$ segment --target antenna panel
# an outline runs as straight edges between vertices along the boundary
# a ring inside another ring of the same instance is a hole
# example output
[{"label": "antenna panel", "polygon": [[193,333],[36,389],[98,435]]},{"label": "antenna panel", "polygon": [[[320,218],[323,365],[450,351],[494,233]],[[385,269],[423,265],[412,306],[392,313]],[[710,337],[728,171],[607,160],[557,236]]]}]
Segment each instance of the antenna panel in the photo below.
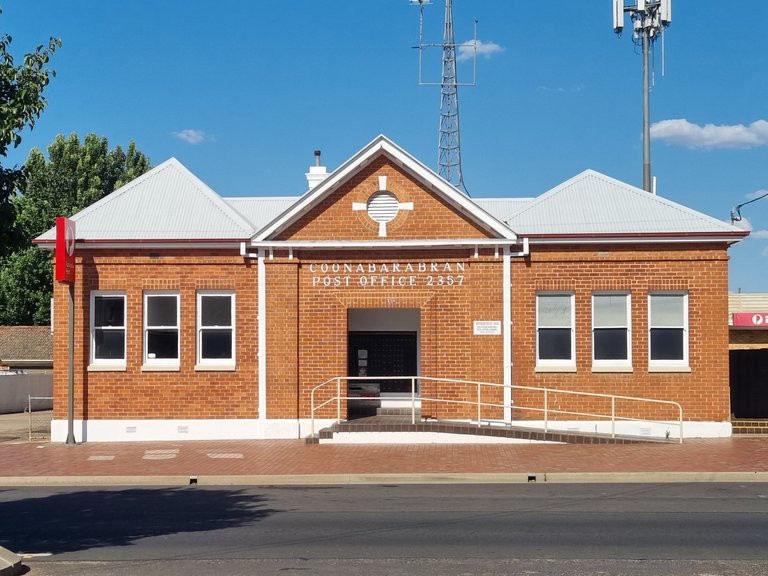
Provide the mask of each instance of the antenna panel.
[{"label": "antenna panel", "polygon": [[618,33],[622,30],[624,22],[624,6],[623,4],[624,0],[613,0],[613,27],[614,31]]},{"label": "antenna panel", "polygon": [[645,11],[646,9],[646,1],[644,0],[637,0],[637,8],[636,6],[637,11]]},{"label": "antenna panel", "polygon": [[660,10],[660,14],[661,20],[663,24],[667,24],[671,22],[672,12],[671,3],[672,5],[672,0],[661,0]]}]

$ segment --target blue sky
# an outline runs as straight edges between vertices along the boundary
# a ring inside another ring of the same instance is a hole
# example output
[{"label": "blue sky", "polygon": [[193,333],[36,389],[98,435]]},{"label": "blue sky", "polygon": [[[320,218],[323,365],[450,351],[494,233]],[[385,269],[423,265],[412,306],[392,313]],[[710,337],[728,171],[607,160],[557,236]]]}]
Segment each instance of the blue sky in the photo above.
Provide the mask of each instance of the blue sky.
[{"label": "blue sky", "polygon": [[[418,9],[405,0],[181,1],[1,0],[0,29],[13,35],[16,58],[54,34],[64,42],[51,63],[58,73],[46,93],[50,106],[10,159],[20,164],[33,146],[44,149],[57,134],[94,132],[124,146],[132,139],[155,165],[174,155],[221,195],[298,195],[306,189],[305,173],[317,148],[323,150],[323,163],[332,170],[381,132],[436,170],[440,88],[418,86]],[[490,48],[477,62],[477,86],[459,90],[463,172],[467,188],[475,197],[536,196],[589,167],[634,185],[642,186],[642,61],[627,32],[620,39],[613,33],[610,0],[577,3],[564,1],[454,0],[455,41],[470,41],[477,18],[479,40]],[[651,109],[654,132],[652,167],[660,195],[725,220],[731,207],[768,191],[768,5],[764,2],[673,2],[673,21],[666,36],[663,78],[661,44],[656,44]],[[768,198],[746,206],[742,212],[754,228],[753,236],[731,249],[730,288],[747,292],[768,291]],[[442,37],[443,0],[425,8],[425,41],[440,42]],[[425,52],[425,80],[439,80],[439,52]],[[459,65],[460,79],[467,78],[469,62]]]}]

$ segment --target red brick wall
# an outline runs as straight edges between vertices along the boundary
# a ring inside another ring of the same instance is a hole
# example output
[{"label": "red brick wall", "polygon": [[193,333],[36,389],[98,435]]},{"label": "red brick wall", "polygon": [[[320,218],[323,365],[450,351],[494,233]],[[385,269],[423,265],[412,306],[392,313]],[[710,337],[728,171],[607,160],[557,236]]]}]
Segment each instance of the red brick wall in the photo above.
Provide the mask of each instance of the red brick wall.
[{"label": "red brick wall", "polygon": [[[163,251],[152,257],[148,251],[84,251],[77,257],[77,278],[75,288],[75,417],[90,419],[257,418],[257,361],[256,357],[257,321],[256,265],[253,261],[245,262],[241,256],[204,251]],[[196,352],[196,290],[232,290],[236,292],[236,350],[237,372],[195,372]],[[176,372],[142,372],[142,320],[143,294],[144,290],[178,290],[180,294],[180,370]],[[89,372],[90,344],[90,293],[94,290],[124,291],[127,298],[126,371]],[[68,298],[66,285],[55,286],[54,379],[54,418],[65,418],[67,411],[67,346]]]},{"label": "red brick wall", "polygon": [[[514,384],[604,393],[678,401],[682,404],[686,420],[723,421],[729,418],[727,254],[722,246],[702,246],[669,245],[628,247],[606,246],[583,247],[564,250],[552,247],[532,247],[531,257],[512,261],[512,295]],[[653,373],[648,371],[648,292],[678,290],[688,292],[690,373]],[[591,298],[594,291],[627,291],[631,294],[632,350],[633,373],[592,373]],[[537,291],[570,291],[575,293],[576,331],[576,373],[536,373],[536,333],[535,300]],[[562,396],[552,400],[559,407],[581,411],[604,410],[610,404],[593,400],[573,401]],[[514,401],[518,406],[540,401],[541,395],[514,392]],[[656,417],[669,418],[671,411],[655,412]],[[529,413],[525,417],[538,418],[542,416]]]}]

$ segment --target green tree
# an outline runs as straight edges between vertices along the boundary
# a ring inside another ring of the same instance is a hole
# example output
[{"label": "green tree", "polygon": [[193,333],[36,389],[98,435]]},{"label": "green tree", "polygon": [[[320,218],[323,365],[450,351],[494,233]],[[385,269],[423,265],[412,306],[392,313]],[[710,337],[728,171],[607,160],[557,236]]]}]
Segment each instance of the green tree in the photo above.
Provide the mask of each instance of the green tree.
[{"label": "green tree", "polygon": [[13,231],[14,213],[12,201],[15,189],[22,183],[24,174],[23,168],[5,165],[3,161],[7,156],[9,147],[18,147],[21,142],[21,133],[26,127],[33,128],[47,102],[43,95],[44,89],[55,72],[47,67],[50,58],[61,43],[58,38],[51,38],[46,46],[38,46],[35,51],[25,55],[20,65],[15,65],[10,49],[12,37],[6,34],[0,37],[0,259],[4,257],[13,246]]},{"label": "green tree", "polygon": [[151,167],[148,159],[131,141],[126,153],[119,145],[110,151],[107,138],[88,133],[82,143],[75,133],[68,138],[58,135],[48,148],[48,159],[36,148],[32,149],[24,166],[25,176],[21,193],[15,197],[13,203],[16,213],[16,231],[21,240],[18,248],[6,258],[0,273],[0,324],[24,325],[48,323],[50,316],[50,300],[52,293],[51,253],[32,246],[31,240],[53,227],[57,216],[70,216],[105,196],[129,181],[141,175]]}]

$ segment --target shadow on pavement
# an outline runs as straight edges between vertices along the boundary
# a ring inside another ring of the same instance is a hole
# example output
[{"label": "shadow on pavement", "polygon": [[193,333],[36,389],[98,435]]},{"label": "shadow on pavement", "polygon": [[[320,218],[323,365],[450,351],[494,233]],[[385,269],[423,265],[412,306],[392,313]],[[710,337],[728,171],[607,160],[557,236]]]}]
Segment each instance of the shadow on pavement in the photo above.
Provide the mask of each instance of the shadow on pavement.
[{"label": "shadow on pavement", "polygon": [[63,553],[107,546],[124,546],[143,538],[183,533],[208,531],[241,526],[257,522],[279,511],[265,508],[266,499],[240,490],[184,488],[62,491],[56,494],[12,500],[15,491],[0,492],[0,544],[13,551]]}]

